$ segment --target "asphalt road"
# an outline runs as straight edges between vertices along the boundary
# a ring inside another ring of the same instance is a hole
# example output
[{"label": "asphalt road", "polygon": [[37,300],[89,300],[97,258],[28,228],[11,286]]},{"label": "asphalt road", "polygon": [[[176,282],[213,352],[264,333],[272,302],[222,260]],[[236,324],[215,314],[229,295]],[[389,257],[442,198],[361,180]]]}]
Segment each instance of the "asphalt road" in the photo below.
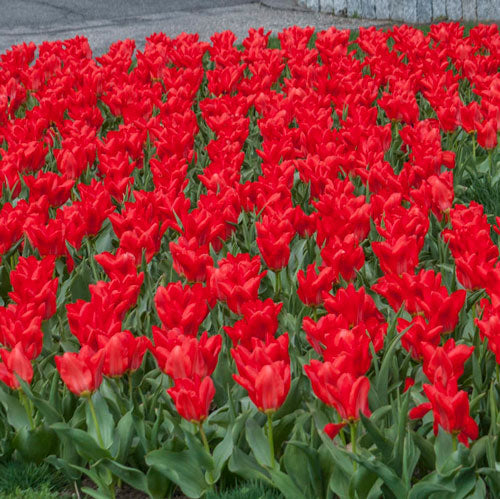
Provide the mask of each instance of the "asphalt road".
[{"label": "asphalt road", "polygon": [[182,32],[199,33],[201,40],[208,40],[213,33],[231,29],[241,41],[247,34],[249,28],[261,27],[277,32],[291,25],[314,26],[318,29],[325,29],[333,24],[339,28],[352,28],[361,25],[386,24],[382,21],[336,18],[330,14],[308,12],[298,6],[294,0],[189,0],[0,0],[0,54],[19,43],[32,41],[38,44],[46,40],[68,39],[78,35],[87,37],[95,56],[107,52],[111,43],[127,38],[135,39],[139,50],[143,48],[145,37],[156,32],[163,32],[172,38]]}]

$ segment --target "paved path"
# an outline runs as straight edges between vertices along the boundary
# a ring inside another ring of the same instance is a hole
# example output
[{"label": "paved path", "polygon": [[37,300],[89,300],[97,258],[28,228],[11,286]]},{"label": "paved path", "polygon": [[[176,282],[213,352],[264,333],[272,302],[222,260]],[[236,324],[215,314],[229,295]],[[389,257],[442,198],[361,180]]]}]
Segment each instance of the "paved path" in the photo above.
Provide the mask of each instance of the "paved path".
[{"label": "paved path", "polygon": [[85,0],[0,0],[0,54],[9,49],[12,45],[30,41],[37,43],[47,40],[67,39],[79,35],[87,37],[95,55],[105,53],[111,43],[121,39],[132,38],[136,40],[138,49],[143,49],[145,37],[155,32],[162,32],[172,37],[182,32],[199,32],[201,39],[208,41],[212,33],[228,29],[232,30],[240,40],[246,36],[250,27],[260,27],[277,32],[290,25],[313,26],[320,30],[333,25],[339,28],[354,28],[360,25],[384,25],[388,22],[334,17],[330,14],[309,12],[298,6],[294,0]]}]

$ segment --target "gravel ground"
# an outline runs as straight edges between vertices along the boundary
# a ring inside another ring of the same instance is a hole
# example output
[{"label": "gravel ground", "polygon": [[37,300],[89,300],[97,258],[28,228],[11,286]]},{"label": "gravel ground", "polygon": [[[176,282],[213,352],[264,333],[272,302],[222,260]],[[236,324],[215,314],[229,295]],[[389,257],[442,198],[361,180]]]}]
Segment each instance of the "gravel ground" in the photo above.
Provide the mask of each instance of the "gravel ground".
[{"label": "gravel ground", "polygon": [[0,0],[1,13],[0,20],[0,53],[19,43],[32,41],[38,44],[45,40],[69,39],[78,35],[87,37],[95,55],[101,55],[107,51],[112,42],[130,37],[136,40],[138,49],[143,49],[145,37],[155,32],[163,32],[172,38],[182,32],[197,32],[202,40],[208,40],[213,33],[228,29],[233,31],[240,40],[246,36],[249,28],[263,27],[276,33],[290,25],[315,26],[319,31],[333,25],[340,29],[374,25],[379,26],[387,25],[388,21],[380,21],[335,17],[327,13],[310,12],[297,5],[295,0],[198,0],[97,0]]}]

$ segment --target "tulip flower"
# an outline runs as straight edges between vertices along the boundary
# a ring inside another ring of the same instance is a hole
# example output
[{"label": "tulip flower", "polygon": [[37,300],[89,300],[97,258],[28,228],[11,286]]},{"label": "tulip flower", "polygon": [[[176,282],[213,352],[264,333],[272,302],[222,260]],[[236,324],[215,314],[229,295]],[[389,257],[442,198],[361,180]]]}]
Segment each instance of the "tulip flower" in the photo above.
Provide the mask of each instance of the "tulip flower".
[{"label": "tulip flower", "polygon": [[170,329],[180,327],[186,335],[196,335],[199,327],[205,318],[208,312],[207,301],[207,290],[199,282],[190,287],[189,285],[184,286],[179,282],[174,283],[170,283],[165,287],[158,287],[155,297],[155,304],[158,315],[165,329]]},{"label": "tulip flower", "polygon": [[267,415],[267,432],[269,447],[271,467],[275,467],[272,419],[272,415],[284,403],[290,388],[290,363],[288,349],[289,340],[288,333],[284,333],[278,339],[265,342],[257,339],[252,339],[252,349],[250,350],[241,345],[230,350],[238,370],[238,375],[233,374],[233,379],[247,390],[250,398],[260,411]]},{"label": "tulip flower", "polygon": [[285,219],[279,220],[275,213],[273,217],[264,216],[262,221],[255,224],[257,232],[257,236],[256,240],[262,257],[269,269],[276,272],[287,266],[290,256],[290,243],[294,236],[295,232],[290,222]]},{"label": "tulip flower", "polygon": [[370,383],[367,377],[364,376],[356,377],[349,373],[343,372],[337,368],[330,362],[322,363],[313,359],[309,365],[304,366],[305,373],[310,379],[314,393],[325,403],[335,408],[344,422],[352,423],[358,421],[360,412],[367,416],[371,416],[371,412],[368,406],[368,394],[370,387]]},{"label": "tulip flower", "polygon": [[209,288],[212,296],[221,301],[225,301],[230,309],[237,314],[241,314],[243,305],[250,300],[257,300],[261,280],[266,274],[266,270],[259,274],[260,266],[260,258],[257,256],[251,259],[248,253],[244,253],[234,256],[229,254],[218,262],[218,268],[208,267],[208,272]]},{"label": "tulip flower", "polygon": [[278,316],[282,307],[282,303],[276,303],[269,298],[263,301],[257,300],[247,302],[242,306],[241,311],[243,315],[242,319],[235,322],[233,326],[224,326],[223,328],[226,333],[232,340],[235,347],[238,343],[249,349],[252,349],[252,338],[257,338],[266,342],[273,338],[278,328]]},{"label": "tulip flower", "polygon": [[201,378],[195,375],[192,379],[184,378],[176,379],[174,387],[167,390],[168,394],[171,396],[180,415],[185,419],[191,422],[199,424],[203,422],[208,416],[209,408],[215,394],[215,389],[212,379],[208,376]]},{"label": "tulip flower", "polygon": [[180,236],[177,243],[171,242],[169,246],[173,260],[173,266],[176,272],[186,278],[190,282],[202,282],[206,281],[207,275],[207,267],[213,266],[213,260],[209,253],[208,245],[199,246],[195,237],[189,240],[182,236]]},{"label": "tulip flower", "polygon": [[151,342],[146,336],[138,337],[134,337],[130,331],[124,331],[113,335],[103,346],[104,353],[103,374],[110,377],[119,377],[126,373],[130,373],[136,371],[140,366],[143,360],[144,355],[147,349],[151,348]]},{"label": "tulip flower", "polygon": [[456,439],[465,445],[469,447],[469,440],[475,440],[478,436],[478,425],[470,415],[468,395],[465,391],[452,391],[449,393],[433,385],[428,384],[424,384],[423,388],[430,402],[424,403],[412,409],[409,414],[410,419],[415,419],[423,417],[429,410],[433,409],[434,419],[434,434],[437,435],[439,426],[452,435],[454,448],[456,449]]},{"label": "tulip flower", "polygon": [[18,379],[16,378],[16,374],[27,383],[31,383],[33,376],[33,369],[31,362],[25,354],[20,342],[10,351],[4,348],[0,349],[0,354],[2,362],[0,362],[0,380],[13,389],[19,389],[20,385]]},{"label": "tulip flower", "polygon": [[257,339],[253,339],[251,351],[241,345],[232,349],[231,353],[235,361],[238,371],[238,375],[233,374],[233,379],[247,390],[250,398],[259,410],[267,414],[273,413],[283,404],[290,389],[290,364],[288,350],[288,334],[284,333],[276,340],[271,340],[266,343]]},{"label": "tulip flower", "polygon": [[89,397],[94,391],[98,389],[102,381],[102,371],[105,352],[100,349],[97,353],[88,346],[83,346],[78,353],[73,353],[67,352],[60,356],[55,356],[55,363],[62,379],[71,392],[78,396]]},{"label": "tulip flower", "polygon": [[199,340],[194,337],[185,335],[179,330],[175,330],[164,331],[154,327],[153,334],[155,345],[151,350],[157,361],[161,370],[173,379],[187,378],[192,379],[197,376],[203,378],[212,374],[216,367],[222,343],[222,338],[219,334],[209,337],[206,331],[202,334]]},{"label": "tulip flower", "polygon": [[55,256],[49,256],[40,261],[33,256],[27,258],[21,257],[15,270],[11,270],[10,277],[13,291],[9,293],[9,297],[14,301],[20,305],[30,303],[36,304],[40,310],[40,314],[43,320],[50,318],[55,313],[56,307],[56,296],[58,284],[58,278],[52,279],[55,263]]},{"label": "tulip flower", "polygon": [[311,307],[316,307],[324,302],[323,294],[324,292],[328,293],[331,289],[336,278],[336,277],[332,268],[324,266],[319,269],[319,274],[316,273],[316,264],[314,263],[307,267],[306,272],[301,270],[297,273],[298,287],[297,294],[303,303]]}]

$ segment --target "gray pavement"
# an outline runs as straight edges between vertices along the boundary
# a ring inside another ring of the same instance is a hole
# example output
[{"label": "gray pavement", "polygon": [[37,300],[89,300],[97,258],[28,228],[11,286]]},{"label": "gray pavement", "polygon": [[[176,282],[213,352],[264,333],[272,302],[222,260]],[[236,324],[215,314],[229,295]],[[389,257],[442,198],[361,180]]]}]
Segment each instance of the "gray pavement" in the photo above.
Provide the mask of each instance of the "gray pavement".
[{"label": "gray pavement", "polygon": [[95,56],[105,53],[113,42],[127,38],[135,39],[139,51],[144,47],[145,38],[154,32],[162,32],[171,38],[183,32],[199,34],[201,39],[208,41],[213,33],[229,29],[241,40],[247,35],[249,28],[263,27],[276,33],[291,25],[315,26],[319,31],[333,25],[340,29],[374,25],[378,26],[387,25],[386,21],[339,18],[327,13],[310,12],[299,6],[295,0],[88,0],[0,0],[0,54],[19,43],[32,41],[38,44],[46,40],[64,40],[78,35],[87,37]]}]

